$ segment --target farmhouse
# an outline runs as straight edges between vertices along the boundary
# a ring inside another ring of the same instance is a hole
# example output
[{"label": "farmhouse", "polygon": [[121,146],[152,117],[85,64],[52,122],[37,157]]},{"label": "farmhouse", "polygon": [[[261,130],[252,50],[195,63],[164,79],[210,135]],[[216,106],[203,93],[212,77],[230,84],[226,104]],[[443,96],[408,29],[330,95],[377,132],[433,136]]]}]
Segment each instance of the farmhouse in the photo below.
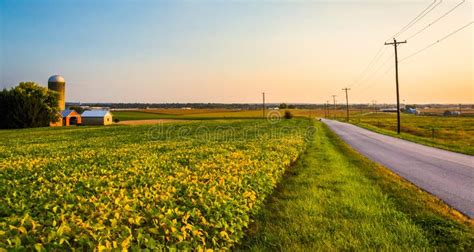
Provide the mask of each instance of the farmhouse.
[{"label": "farmhouse", "polygon": [[66,109],[59,113],[58,114],[59,120],[55,122],[51,122],[50,125],[52,127],[64,126],[77,125],[81,124],[81,115],[74,110],[72,110]]},{"label": "farmhouse", "polygon": [[105,110],[92,110],[88,111],[84,111],[82,115],[82,124],[85,125],[108,125],[112,124],[112,115],[109,111]]}]

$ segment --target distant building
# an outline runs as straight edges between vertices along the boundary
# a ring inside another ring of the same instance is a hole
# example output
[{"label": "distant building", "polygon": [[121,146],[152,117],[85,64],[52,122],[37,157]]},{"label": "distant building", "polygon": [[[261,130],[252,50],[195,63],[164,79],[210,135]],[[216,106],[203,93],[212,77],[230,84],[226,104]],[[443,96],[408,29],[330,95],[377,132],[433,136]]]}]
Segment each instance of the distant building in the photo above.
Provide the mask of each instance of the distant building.
[{"label": "distant building", "polygon": [[459,111],[453,111],[447,110],[442,114],[445,116],[460,116],[461,114],[461,112]]},{"label": "distant building", "polygon": [[395,112],[396,113],[397,112],[397,108],[384,108],[379,110],[382,112]]},{"label": "distant building", "polygon": [[63,126],[77,125],[81,124],[81,115],[74,110],[69,110],[69,109],[61,112],[62,122]]},{"label": "distant building", "polygon": [[109,125],[113,123],[112,116],[112,114],[107,110],[91,110],[87,111],[83,111],[85,112],[81,115],[82,119],[82,124],[85,125]]},{"label": "distant building", "polygon": [[415,108],[408,108],[404,111],[409,114],[419,115],[421,113]]},{"label": "distant building", "polygon": [[63,111],[57,114],[60,118],[55,122],[51,122],[50,125],[52,127],[64,126],[77,125],[81,124],[82,120],[81,119],[81,115],[74,110],[70,110],[68,109]]}]

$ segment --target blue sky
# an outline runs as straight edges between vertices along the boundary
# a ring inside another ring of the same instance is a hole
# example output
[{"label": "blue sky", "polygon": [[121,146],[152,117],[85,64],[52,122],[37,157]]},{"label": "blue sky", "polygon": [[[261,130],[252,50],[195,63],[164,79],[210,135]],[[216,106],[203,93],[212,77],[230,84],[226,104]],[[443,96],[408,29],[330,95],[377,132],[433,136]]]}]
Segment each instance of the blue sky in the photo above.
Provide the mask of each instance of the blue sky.
[{"label": "blue sky", "polygon": [[[269,102],[323,102],[357,77],[388,35],[399,29],[431,1],[402,2],[390,1],[382,4],[375,1],[147,1],[42,1],[26,1],[0,0],[0,51],[0,87],[9,87],[30,79],[46,86],[48,76],[58,73],[67,79],[67,100],[86,102],[259,102],[261,91],[267,91]],[[400,71],[405,71],[401,80],[412,88],[404,91],[405,99],[415,102],[473,102],[472,87],[472,27],[415,60]],[[412,52],[472,19],[472,1],[454,15],[426,33],[420,41],[410,42],[405,52]],[[389,102],[393,101],[393,75],[381,76],[374,87],[356,94],[355,101],[368,102],[373,99]],[[447,1],[428,18],[427,22],[451,7],[456,1]],[[421,98],[418,88],[424,90],[428,87],[434,90]],[[458,91],[447,90],[454,80]],[[449,62],[449,66],[432,63],[439,60]],[[425,75],[421,72],[435,72]],[[415,82],[417,89],[412,91]]]}]

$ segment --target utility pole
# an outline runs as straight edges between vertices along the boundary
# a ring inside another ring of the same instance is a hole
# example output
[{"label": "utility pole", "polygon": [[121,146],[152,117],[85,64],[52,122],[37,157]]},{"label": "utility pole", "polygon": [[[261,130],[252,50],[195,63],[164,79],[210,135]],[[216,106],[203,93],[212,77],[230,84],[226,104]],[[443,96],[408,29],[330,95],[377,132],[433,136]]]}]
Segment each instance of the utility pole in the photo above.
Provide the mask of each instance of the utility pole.
[{"label": "utility pole", "polygon": [[399,95],[399,91],[398,72],[398,59],[397,50],[398,44],[407,43],[406,39],[405,41],[403,41],[397,42],[395,38],[393,38],[394,43],[389,43],[385,42],[385,45],[392,45],[394,46],[395,54],[395,66],[396,82],[396,86],[397,106],[397,134],[400,134],[400,110]]},{"label": "utility pole", "polygon": [[334,109],[334,120],[336,117],[336,111],[337,113],[336,108],[336,100],[335,99],[336,95],[332,95],[333,99]]},{"label": "utility pole", "polygon": [[348,96],[348,91],[351,89],[349,88],[345,88],[341,89],[344,90],[346,94],[346,121],[349,122],[349,111]]},{"label": "utility pole", "polygon": [[263,119],[265,119],[265,108],[266,110],[265,103],[265,92],[262,93],[263,97],[263,102],[262,106],[263,114]]},{"label": "utility pole", "polygon": [[329,100],[327,100],[325,106],[326,111],[327,115],[327,117],[328,119],[330,114],[329,111]]},{"label": "utility pole", "polygon": [[373,108],[376,115],[377,111],[376,105],[377,101],[376,100],[372,100]]}]

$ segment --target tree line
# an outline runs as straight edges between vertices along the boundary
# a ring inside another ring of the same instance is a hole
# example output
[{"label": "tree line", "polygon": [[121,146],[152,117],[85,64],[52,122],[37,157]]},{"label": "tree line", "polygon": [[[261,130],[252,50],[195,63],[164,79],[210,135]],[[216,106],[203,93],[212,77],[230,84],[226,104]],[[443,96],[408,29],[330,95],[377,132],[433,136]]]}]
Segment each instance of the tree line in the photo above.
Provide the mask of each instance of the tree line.
[{"label": "tree line", "polygon": [[18,86],[0,91],[0,128],[5,129],[30,128],[35,127],[42,127],[49,126],[50,122],[54,122],[60,119],[58,101],[58,93],[41,86],[33,82],[21,82]]}]

